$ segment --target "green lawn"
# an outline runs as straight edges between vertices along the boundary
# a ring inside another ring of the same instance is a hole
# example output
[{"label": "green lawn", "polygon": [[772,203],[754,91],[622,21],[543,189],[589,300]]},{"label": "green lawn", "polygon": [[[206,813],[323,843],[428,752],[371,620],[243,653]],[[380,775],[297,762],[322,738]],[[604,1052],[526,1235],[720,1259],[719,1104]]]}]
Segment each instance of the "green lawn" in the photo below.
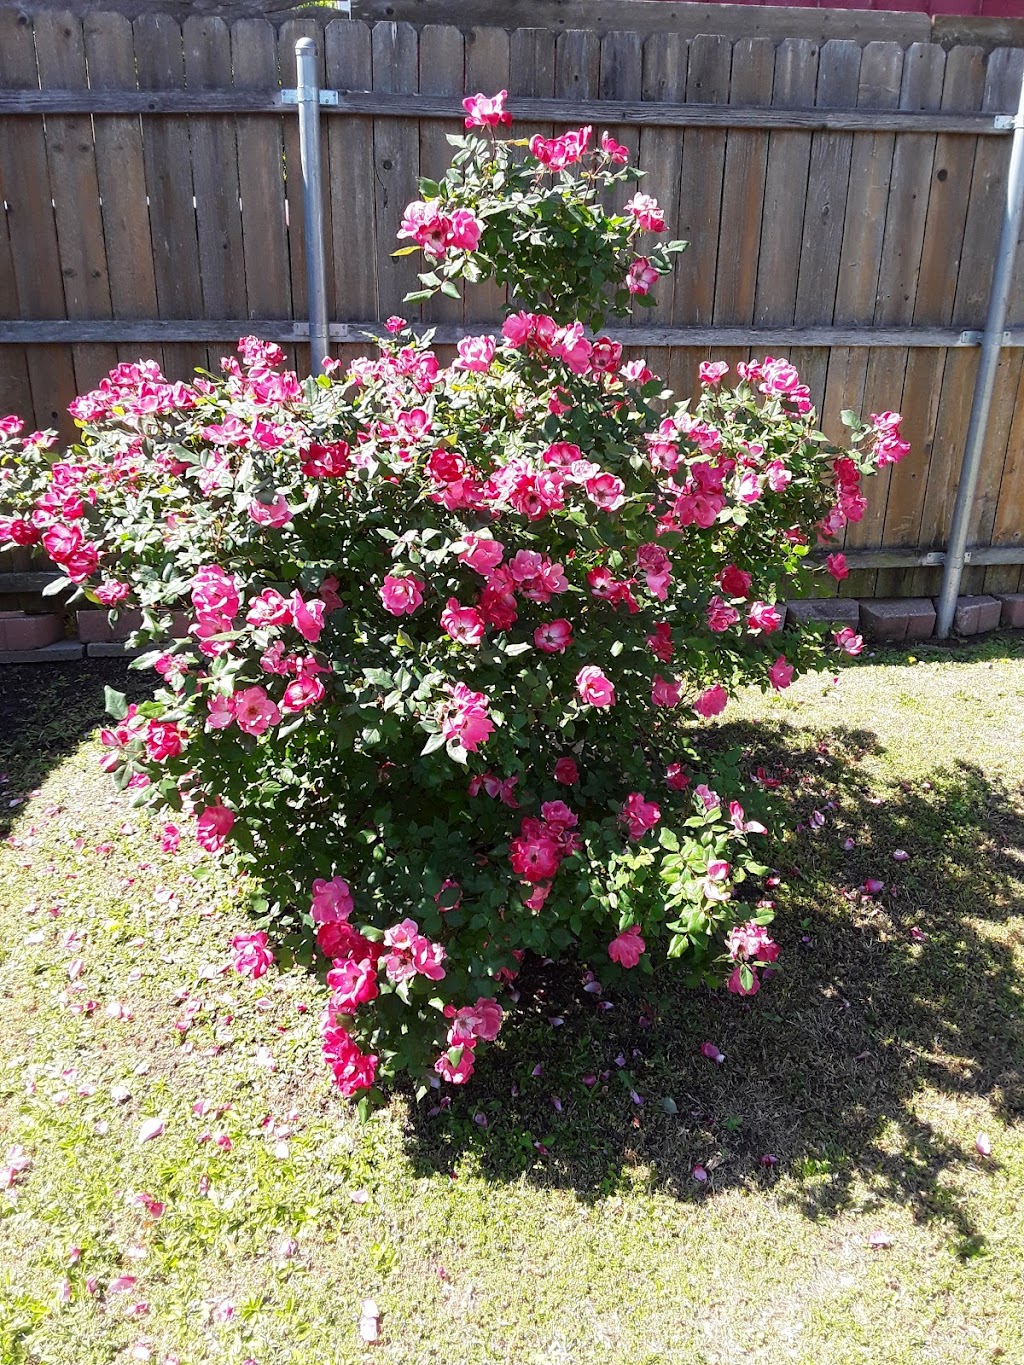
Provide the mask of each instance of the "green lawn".
[{"label": "green lawn", "polygon": [[[118,797],[97,769],[96,725],[103,683],[124,677],[113,663],[0,671],[0,907],[0,1160],[17,1143],[32,1163],[0,1197],[0,1363],[96,1365],[100,1362],[443,1365],[695,1362],[1024,1362],[1024,643],[998,638],[973,647],[878,655],[832,678],[807,677],[782,698],[745,697],[717,733],[778,776],[798,833],[775,845],[783,971],[750,1001],[676,989],[668,967],[600,1012],[573,968],[529,967],[522,980],[522,1014],[445,1113],[400,1097],[362,1127],[329,1085],[316,1045],[320,986],[297,968],[251,982],[223,972],[230,935],[245,926],[244,893],[218,868],[163,855],[150,825]],[[363,1345],[357,1321],[363,1298],[380,1307],[380,1341]],[[873,900],[855,891],[870,876],[887,884]],[[726,1054],[721,1068],[699,1054],[706,1039]],[[157,1116],[164,1132],[140,1143],[142,1123]],[[975,1151],[979,1132],[991,1137],[990,1158]],[[136,1195],[165,1206],[155,1219]]]}]

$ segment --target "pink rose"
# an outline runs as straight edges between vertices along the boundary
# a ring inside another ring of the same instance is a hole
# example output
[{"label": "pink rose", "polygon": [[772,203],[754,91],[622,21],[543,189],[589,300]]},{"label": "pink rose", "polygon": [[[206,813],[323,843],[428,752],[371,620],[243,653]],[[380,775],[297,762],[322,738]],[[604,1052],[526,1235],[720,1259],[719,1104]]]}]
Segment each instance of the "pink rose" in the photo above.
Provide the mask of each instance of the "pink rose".
[{"label": "pink rose", "polygon": [[332,992],[331,1009],[343,1014],[352,1014],[359,1005],[367,1003],[379,995],[376,968],[372,961],[366,958],[360,960],[352,959],[335,961],[327,976],[327,983]]},{"label": "pink rose", "polygon": [[579,773],[577,763],[571,757],[561,757],[556,761],[553,772],[554,780],[565,785],[576,785],[579,781]]},{"label": "pink rose", "polygon": [[673,790],[684,790],[689,786],[690,778],[680,762],[673,762],[666,767],[666,785]]},{"label": "pink rose", "polygon": [[711,598],[707,606],[707,621],[709,629],[716,633],[724,633],[739,620],[739,612],[719,597],[715,596]]},{"label": "pink rose", "polygon": [[458,342],[458,359],[457,363],[460,367],[473,372],[486,372],[490,367],[494,357],[496,344],[493,336],[480,336],[464,338]]},{"label": "pink rose", "polygon": [[592,478],[587,479],[584,486],[587,496],[594,505],[604,511],[613,512],[619,510],[625,503],[625,486],[622,480],[608,473],[604,473]]},{"label": "pink rose", "polygon": [[462,607],[455,597],[448,599],[445,609],[442,613],[440,620],[442,628],[452,640],[465,645],[476,647],[482,643],[487,625],[484,618],[478,610],[472,607]]},{"label": "pink rose", "polygon": [[748,628],[752,631],[760,631],[766,634],[772,633],[780,628],[782,620],[781,614],[775,606],[761,601],[755,601],[750,607],[747,618]]},{"label": "pink rose", "polygon": [[504,552],[503,543],[488,537],[469,532],[462,538],[466,548],[458,554],[459,561],[487,578],[501,562]]},{"label": "pink rose", "polygon": [[746,598],[750,593],[752,578],[750,574],[734,565],[727,565],[718,574],[716,581],[723,592],[730,598]]},{"label": "pink rose", "polygon": [[495,727],[488,715],[488,704],[485,694],[474,692],[463,683],[447,684],[450,700],[442,704],[439,716],[440,727],[446,742],[456,742],[469,752],[475,752],[487,739]]},{"label": "pink rose", "polygon": [[634,925],[622,932],[609,944],[608,951],[609,957],[624,968],[635,968],[646,948],[646,944],[640,933],[638,925]]},{"label": "pink rose", "polygon": [[473,1044],[468,1041],[452,1046],[435,1061],[434,1070],[444,1080],[452,1084],[465,1084],[473,1073],[474,1065]]},{"label": "pink rose", "polygon": [[218,566],[208,565],[200,568],[192,579],[191,599],[198,616],[225,622],[223,630],[229,630],[231,622],[238,613],[240,603],[235,579]]},{"label": "pink rose", "polygon": [[744,965],[737,965],[729,976],[727,984],[730,992],[745,996],[750,996],[757,993],[761,984],[756,972],[749,967],[745,969],[750,972],[751,981],[748,987],[743,984]]},{"label": "pink rose", "polygon": [[237,973],[256,979],[262,976],[275,961],[273,953],[269,948],[267,934],[262,931],[232,936],[231,944],[233,952],[232,965]]},{"label": "pink rose", "polygon": [[451,214],[450,225],[446,234],[445,244],[459,250],[474,251],[479,242],[482,226],[470,210],[458,209]]},{"label": "pink rose", "polygon": [[301,471],[307,477],[342,477],[350,468],[350,448],[345,441],[324,445],[313,443],[300,451]]},{"label": "pink rose", "polygon": [[699,382],[705,386],[711,386],[718,383],[728,371],[729,367],[726,362],[702,362],[699,366]]},{"label": "pink rose", "polygon": [[423,602],[423,583],[411,575],[401,576],[387,575],[380,590],[381,601],[388,612],[396,616],[413,614]]},{"label": "pink rose", "polygon": [[277,529],[287,525],[293,518],[287,502],[282,494],[276,494],[272,503],[267,504],[257,499],[250,501],[249,512],[252,521],[259,525]]},{"label": "pink rose", "polygon": [[640,227],[647,231],[658,233],[665,231],[666,227],[664,212],[652,197],[638,192],[624,207],[627,212],[633,215]]},{"label": "pink rose", "polygon": [[784,655],[780,655],[768,670],[771,685],[776,690],[782,690],[789,687],[793,679],[794,669],[787,661]]},{"label": "pink rose", "polygon": [[657,281],[659,272],[652,266],[647,258],[637,257],[629,266],[625,280],[626,288],[630,294],[646,295]]},{"label": "pink rose", "polygon": [[607,708],[615,703],[615,691],[613,685],[600,668],[590,665],[580,670],[575,679],[578,693],[583,702],[596,708]]},{"label": "pink rose", "polygon": [[664,679],[660,674],[656,674],[653,679],[652,690],[652,704],[661,707],[673,707],[679,704],[681,684]]},{"label": "pink rose", "polygon": [[374,1082],[378,1059],[376,1055],[364,1055],[347,1032],[335,1024],[332,1012],[329,1008],[325,1015],[324,1026],[322,1032],[322,1049],[324,1057],[332,1071],[336,1086],[345,1097],[353,1096],[357,1091],[370,1088]]},{"label": "pink rose", "polygon": [[325,604],[320,598],[305,602],[297,589],[293,593],[289,603],[293,624],[302,636],[310,643],[317,643],[323,630]]},{"label": "pink rose", "polygon": [[292,615],[288,601],[276,589],[266,588],[250,604],[245,618],[248,624],[258,627],[273,625],[282,625],[291,621]]},{"label": "pink rose", "polygon": [[114,606],[124,601],[130,594],[131,590],[129,585],[112,579],[105,579],[95,590],[96,597],[104,606]]},{"label": "pink rose", "polygon": [[255,736],[263,734],[270,726],[278,724],[281,719],[281,711],[261,686],[253,686],[235,694],[234,718],[237,725],[245,733]]},{"label": "pink rose", "polygon": [[314,924],[335,923],[348,920],[354,904],[349,885],[344,879],[336,876],[330,880],[317,879],[313,882],[311,912]]},{"label": "pink rose", "polygon": [[849,627],[844,627],[833,635],[836,645],[847,654],[851,656],[857,656],[862,652],[864,645],[863,638]]},{"label": "pink rose", "polygon": [[206,851],[217,852],[223,848],[225,840],[235,822],[235,814],[218,801],[212,806],[206,807],[199,815],[196,832],[197,841]]},{"label": "pink rose", "polygon": [[720,684],[716,684],[701,693],[693,704],[693,709],[704,718],[710,718],[719,714],[725,709],[728,701],[728,695],[724,687]]},{"label": "pink rose", "polygon": [[534,633],[534,643],[536,648],[545,653],[564,653],[567,647],[572,644],[572,630],[570,622],[562,617],[537,627]]},{"label": "pink rose", "polygon": [[184,734],[175,723],[149,720],[143,737],[147,755],[152,761],[162,762],[181,753]]},{"label": "pink rose", "polygon": [[492,97],[487,97],[480,93],[463,99],[463,107],[466,112],[465,124],[467,128],[486,126],[509,125],[512,121],[511,114],[505,110],[504,103],[508,95],[507,90],[502,90]]},{"label": "pink rose", "polygon": [[207,698],[208,714],[205,724],[206,730],[211,731],[226,729],[231,725],[234,719],[234,697],[215,694]]},{"label": "pink rose", "polygon": [[628,161],[630,153],[628,148],[619,143],[606,131],[602,133],[601,144],[601,151],[614,162],[622,164]]},{"label": "pink rose", "polygon": [[849,570],[846,563],[845,556],[841,553],[833,553],[828,556],[826,560],[826,567],[829,574],[837,581],[842,581],[847,578],[849,574]]},{"label": "pink rose", "polygon": [[631,839],[639,840],[660,821],[661,811],[656,803],[647,801],[641,792],[631,792],[622,806],[618,819],[626,825]]},{"label": "pink rose", "polygon": [[281,707],[284,712],[297,713],[319,702],[325,696],[325,687],[316,676],[302,676],[287,685],[282,698]]}]

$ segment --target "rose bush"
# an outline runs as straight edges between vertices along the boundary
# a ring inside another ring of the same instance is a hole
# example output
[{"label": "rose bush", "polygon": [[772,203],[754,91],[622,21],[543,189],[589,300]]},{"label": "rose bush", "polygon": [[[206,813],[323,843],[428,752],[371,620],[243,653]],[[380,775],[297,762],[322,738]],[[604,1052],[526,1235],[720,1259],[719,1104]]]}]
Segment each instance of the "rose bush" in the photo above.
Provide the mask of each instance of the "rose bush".
[{"label": "rose bush", "polygon": [[[353,1095],[405,1070],[427,1083],[467,1081],[480,1046],[496,1038],[523,955],[577,956],[602,984],[624,970],[649,970],[654,952],[683,960],[686,980],[752,993],[777,954],[756,842],[765,834],[763,796],[741,778],[734,757],[708,760],[702,732],[742,683],[779,690],[822,657],[822,634],[781,632],[777,602],[807,578],[810,545],[864,513],[860,477],[905,452],[894,413],[852,425],[850,450],[833,449],[816,430],[807,390],[785,360],[740,365],[731,388],[723,364],[703,365],[697,401],[676,402],[646,365],[565,313],[574,296],[589,322],[628,302],[637,258],[637,234],[662,223],[656,204],[638,195],[626,213],[606,216],[597,196],[620,182],[621,151],[606,138],[588,161],[588,130],[528,148],[492,140],[505,105],[478,97],[466,111],[487,133],[459,139],[455,171],[409,210],[405,229],[451,280],[496,275],[523,301],[534,287],[550,311],[512,307],[499,335],[467,338],[449,365],[397,318],[377,357],[303,381],[282,368],[278,347],[247,337],[219,374],[171,384],[152,363],[124,364],[72,406],[82,438],[57,459],[48,434],[21,435],[16,418],[0,425],[0,544],[43,546],[79,599],[143,612],[137,643],[157,642],[137,663],[160,675],[154,699],[133,707],[113,693],[104,766],[137,803],[162,812],[164,849],[176,851],[186,830],[212,855],[227,850],[252,876],[258,933],[234,939],[234,967],[255,978],[272,960],[265,931],[313,943],[329,964],[322,1044],[340,1090]],[[173,613],[185,610],[188,635],[171,641]],[[836,643],[852,654],[860,641],[848,631]]]}]

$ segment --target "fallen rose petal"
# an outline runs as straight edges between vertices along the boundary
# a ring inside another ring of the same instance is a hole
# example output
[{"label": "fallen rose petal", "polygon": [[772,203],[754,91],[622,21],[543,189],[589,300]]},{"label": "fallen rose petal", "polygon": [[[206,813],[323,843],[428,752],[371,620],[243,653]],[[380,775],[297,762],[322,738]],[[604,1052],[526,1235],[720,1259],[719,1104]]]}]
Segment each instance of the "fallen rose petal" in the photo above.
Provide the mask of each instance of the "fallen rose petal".
[{"label": "fallen rose petal", "polygon": [[926,942],[928,937],[918,926],[912,926],[909,932],[911,939],[916,942]]},{"label": "fallen rose petal", "polygon": [[725,1061],[725,1056],[714,1043],[707,1041],[700,1045],[700,1053],[706,1058],[713,1061],[717,1064],[721,1064]]},{"label": "fallen rose petal", "polygon": [[119,1277],[110,1283],[107,1288],[107,1294],[126,1291],[132,1289],[137,1281],[135,1276],[124,1275]]},{"label": "fallen rose petal", "polygon": [[350,1192],[350,1201],[359,1205],[364,1205],[369,1202],[370,1197],[368,1193],[364,1188]]},{"label": "fallen rose petal", "polygon": [[164,1119],[157,1117],[146,1120],[142,1125],[139,1132],[138,1139],[140,1143],[153,1139],[162,1135],[165,1130]]},{"label": "fallen rose petal", "polygon": [[869,1246],[877,1249],[891,1247],[891,1237],[883,1231],[878,1230],[869,1235],[868,1242]]},{"label": "fallen rose petal", "polygon": [[380,1312],[374,1300],[364,1300],[361,1305],[361,1310],[359,1322],[360,1337],[366,1342],[376,1342],[379,1338],[379,1326]]},{"label": "fallen rose petal", "polygon": [[692,1170],[692,1178],[699,1183],[705,1183],[708,1179],[708,1175],[705,1167],[697,1163]]},{"label": "fallen rose petal", "polygon": [[991,1139],[987,1133],[980,1132],[977,1137],[975,1143],[976,1150],[980,1156],[987,1158],[991,1156],[992,1148]]},{"label": "fallen rose petal", "polygon": [[879,894],[885,889],[885,885],[884,881],[874,878],[868,878],[864,883],[862,889],[866,895],[873,896]]},{"label": "fallen rose petal", "polygon": [[893,852],[893,860],[899,863],[903,863],[909,860],[910,855],[904,850],[898,849]]},{"label": "fallen rose petal", "polygon": [[773,1154],[765,1153],[759,1159],[759,1163],[761,1167],[768,1169],[774,1168],[778,1163],[778,1157]]}]

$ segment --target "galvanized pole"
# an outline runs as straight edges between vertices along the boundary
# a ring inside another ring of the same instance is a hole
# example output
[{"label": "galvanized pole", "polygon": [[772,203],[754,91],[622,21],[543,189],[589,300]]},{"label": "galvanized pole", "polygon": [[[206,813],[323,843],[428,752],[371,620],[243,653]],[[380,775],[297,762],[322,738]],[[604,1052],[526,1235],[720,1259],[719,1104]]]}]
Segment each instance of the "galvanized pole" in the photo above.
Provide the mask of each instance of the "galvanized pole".
[{"label": "galvanized pole", "polygon": [[953,622],[965,563],[965,556],[1006,319],[1017,244],[1024,212],[1024,85],[1022,81],[1018,110],[1014,123],[1003,218],[962,466],[944,564],[942,585],[937,611],[936,635],[942,639],[948,638]]},{"label": "galvanized pole", "polygon": [[329,356],[329,332],[326,295],[326,266],[323,227],[323,196],[320,149],[320,97],[317,44],[310,37],[303,37],[296,42],[297,90],[304,211],[310,324],[310,368],[313,375],[321,373],[323,359]]}]

